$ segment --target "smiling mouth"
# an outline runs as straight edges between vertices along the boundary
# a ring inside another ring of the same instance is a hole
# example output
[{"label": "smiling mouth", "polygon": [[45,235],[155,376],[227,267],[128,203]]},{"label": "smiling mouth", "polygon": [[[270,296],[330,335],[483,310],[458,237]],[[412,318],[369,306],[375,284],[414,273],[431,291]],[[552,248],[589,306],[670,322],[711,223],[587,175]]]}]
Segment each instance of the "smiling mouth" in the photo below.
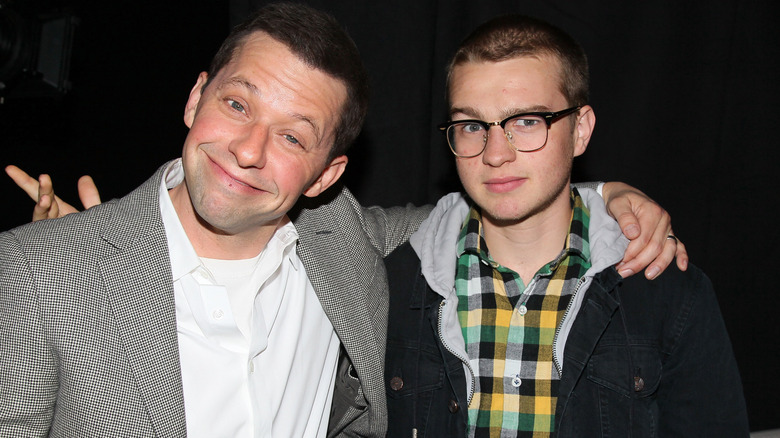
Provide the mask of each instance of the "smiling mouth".
[{"label": "smiling mouth", "polygon": [[237,177],[231,173],[210,157],[208,157],[218,177],[223,180],[228,187],[235,188],[242,191],[261,192],[267,192],[266,190],[248,183]]}]

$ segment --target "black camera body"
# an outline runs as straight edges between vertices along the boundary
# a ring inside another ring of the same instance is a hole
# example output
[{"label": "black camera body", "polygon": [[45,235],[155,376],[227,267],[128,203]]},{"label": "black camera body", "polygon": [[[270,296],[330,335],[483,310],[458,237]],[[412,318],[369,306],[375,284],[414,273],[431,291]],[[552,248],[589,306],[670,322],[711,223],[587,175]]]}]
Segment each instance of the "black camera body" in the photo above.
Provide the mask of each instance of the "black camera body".
[{"label": "black camera body", "polygon": [[0,0],[0,103],[23,98],[50,97],[60,97],[71,89],[69,74],[74,32],[79,20],[71,12],[47,7],[30,1],[16,2],[9,0]]}]

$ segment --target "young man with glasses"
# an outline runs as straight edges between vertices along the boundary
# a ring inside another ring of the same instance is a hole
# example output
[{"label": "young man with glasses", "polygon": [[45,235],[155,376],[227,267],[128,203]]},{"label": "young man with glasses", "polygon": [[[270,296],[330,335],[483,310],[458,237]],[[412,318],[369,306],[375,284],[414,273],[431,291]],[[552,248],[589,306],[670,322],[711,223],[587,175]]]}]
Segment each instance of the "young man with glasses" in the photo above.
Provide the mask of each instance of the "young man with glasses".
[{"label": "young man with glasses", "polygon": [[710,281],[694,266],[683,272],[672,267],[653,281],[638,275],[623,279],[615,268],[628,244],[592,190],[570,188],[572,159],[584,153],[595,125],[594,109],[588,105],[588,73],[585,53],[569,35],[546,23],[523,16],[504,16],[481,25],[461,44],[448,69],[448,89],[451,121],[439,126],[447,137],[466,196],[456,193],[444,197],[409,241],[386,258],[391,298],[385,373],[389,411],[389,436],[506,437],[684,436],[731,437],[748,436],[746,410],[736,363]]}]

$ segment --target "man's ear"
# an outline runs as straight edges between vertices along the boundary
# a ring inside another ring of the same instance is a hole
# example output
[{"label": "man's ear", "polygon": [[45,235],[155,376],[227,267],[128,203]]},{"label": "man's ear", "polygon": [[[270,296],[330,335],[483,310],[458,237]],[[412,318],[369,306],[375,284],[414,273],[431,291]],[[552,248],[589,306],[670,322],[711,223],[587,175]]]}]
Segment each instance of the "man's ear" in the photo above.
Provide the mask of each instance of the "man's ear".
[{"label": "man's ear", "polygon": [[308,197],[316,197],[331,186],[340,178],[344,171],[348,162],[348,159],[346,155],[341,155],[331,160],[319,176],[302,194]]},{"label": "man's ear", "polygon": [[189,95],[188,101],[185,106],[184,117],[185,125],[189,128],[191,128],[197,110],[198,104],[202,95],[203,87],[208,79],[208,74],[205,72],[201,72],[198,77],[198,78]]},{"label": "man's ear", "polygon": [[578,156],[584,153],[587,147],[594,129],[596,120],[592,106],[586,105],[580,109],[574,132],[575,137],[574,146],[574,157]]}]

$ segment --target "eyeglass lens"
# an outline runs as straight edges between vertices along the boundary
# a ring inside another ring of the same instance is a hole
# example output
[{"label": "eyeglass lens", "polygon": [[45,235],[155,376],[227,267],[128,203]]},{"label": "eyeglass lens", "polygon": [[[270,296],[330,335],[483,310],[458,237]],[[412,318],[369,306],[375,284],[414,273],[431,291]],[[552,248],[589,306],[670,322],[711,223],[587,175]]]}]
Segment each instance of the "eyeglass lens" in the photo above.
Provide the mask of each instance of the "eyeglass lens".
[{"label": "eyeglass lens", "polygon": [[[542,116],[526,115],[507,120],[504,126],[504,133],[506,138],[513,147],[519,151],[532,151],[540,148],[545,144],[547,137],[547,124]],[[448,142],[455,153],[460,156],[467,157],[479,155],[486,145],[489,132],[487,124],[471,122],[456,123],[450,126],[447,131]]]}]

